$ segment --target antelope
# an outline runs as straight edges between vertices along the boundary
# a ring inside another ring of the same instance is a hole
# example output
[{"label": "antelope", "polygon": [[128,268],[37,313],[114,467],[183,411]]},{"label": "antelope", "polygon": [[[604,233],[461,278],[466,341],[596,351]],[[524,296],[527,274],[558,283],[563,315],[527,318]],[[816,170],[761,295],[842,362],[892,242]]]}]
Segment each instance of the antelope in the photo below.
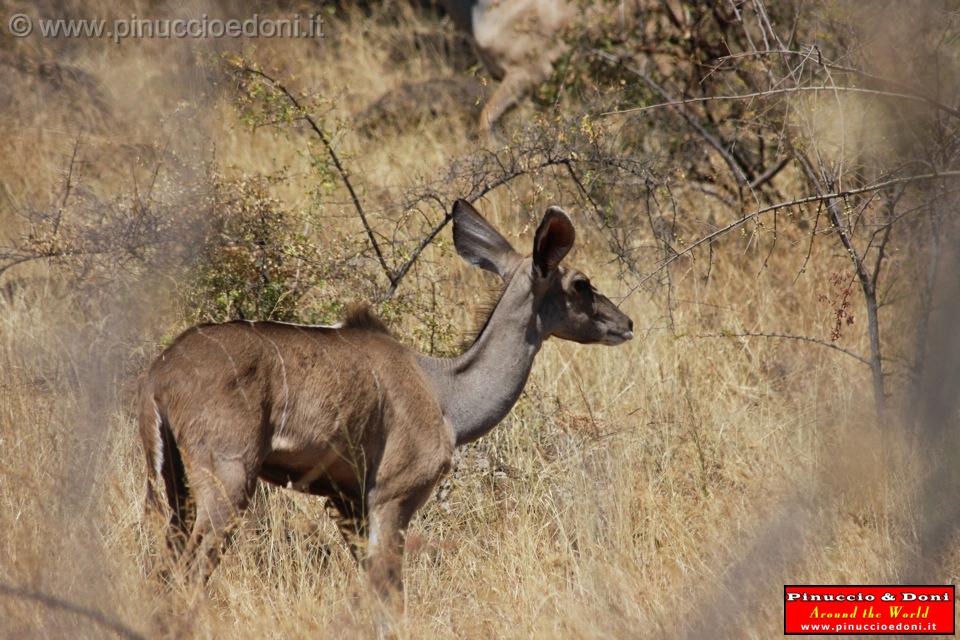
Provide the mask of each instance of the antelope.
[{"label": "antelope", "polygon": [[575,13],[569,0],[445,0],[446,9],[455,25],[469,36],[481,62],[490,74],[499,84],[481,111],[479,126],[482,134],[491,135],[496,123],[524,94],[550,77],[554,62],[567,50],[567,44],[556,36],[569,24]]},{"label": "antelope", "polygon": [[450,466],[453,449],[486,435],[506,416],[519,397],[543,342],[551,337],[583,343],[620,344],[633,338],[632,321],[594,287],[582,272],[559,264],[575,244],[575,228],[561,208],[549,207],[536,230],[532,255],[524,257],[468,203],[459,199],[451,210],[455,251],[469,263],[497,274],[504,283],[499,299],[471,346],[454,358],[439,358],[417,353],[396,340],[367,307],[354,308],[338,326],[313,326],[264,321],[237,321],[193,326],[178,337],[153,363],[140,384],[139,425],[148,471],[146,514],[160,514],[171,546],[190,573],[204,582],[216,566],[231,531],[248,504],[259,480],[326,498],[343,536],[366,541],[366,555],[361,561],[372,589],[382,601],[395,602],[403,588],[401,573],[405,528]]}]

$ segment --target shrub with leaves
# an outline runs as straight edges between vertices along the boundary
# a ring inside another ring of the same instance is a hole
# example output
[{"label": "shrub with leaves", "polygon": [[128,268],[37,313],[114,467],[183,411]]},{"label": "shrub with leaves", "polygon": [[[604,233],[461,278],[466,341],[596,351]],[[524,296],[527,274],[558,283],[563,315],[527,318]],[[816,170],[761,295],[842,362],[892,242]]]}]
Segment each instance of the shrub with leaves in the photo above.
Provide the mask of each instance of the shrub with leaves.
[{"label": "shrub with leaves", "polygon": [[305,297],[329,276],[324,249],[311,240],[310,235],[319,222],[311,211],[291,211],[269,193],[270,186],[283,178],[282,174],[218,180],[217,195],[212,212],[214,219],[204,245],[203,255],[196,269],[193,283],[184,296],[188,314],[196,321],[222,321],[232,319],[265,319],[289,321],[323,321],[338,311],[338,304],[309,304],[301,307]]}]

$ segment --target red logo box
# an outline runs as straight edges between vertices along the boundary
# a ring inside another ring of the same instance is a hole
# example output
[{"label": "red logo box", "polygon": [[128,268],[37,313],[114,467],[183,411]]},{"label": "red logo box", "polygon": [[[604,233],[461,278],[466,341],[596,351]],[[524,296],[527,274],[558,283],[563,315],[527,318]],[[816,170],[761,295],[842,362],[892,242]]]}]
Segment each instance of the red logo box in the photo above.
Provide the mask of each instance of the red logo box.
[{"label": "red logo box", "polygon": [[955,635],[955,585],[784,585],[784,635]]}]

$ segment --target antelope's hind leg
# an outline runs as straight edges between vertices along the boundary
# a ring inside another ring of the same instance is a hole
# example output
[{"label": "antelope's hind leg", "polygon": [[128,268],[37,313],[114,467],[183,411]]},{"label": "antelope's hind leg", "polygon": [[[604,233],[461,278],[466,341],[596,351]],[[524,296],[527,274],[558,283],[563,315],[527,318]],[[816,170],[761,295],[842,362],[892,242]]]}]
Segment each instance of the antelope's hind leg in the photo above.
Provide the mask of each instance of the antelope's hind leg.
[{"label": "antelope's hind leg", "polygon": [[367,536],[367,517],[362,508],[356,501],[341,495],[326,498],[325,510],[328,516],[334,521],[343,540],[350,552],[355,562],[361,563],[364,556],[363,551],[364,541]]},{"label": "antelope's hind leg", "polygon": [[177,443],[168,425],[162,421],[152,401],[146,407],[141,418],[141,437],[143,441],[147,472],[146,491],[141,531],[155,533],[166,542],[166,553],[151,555],[145,568],[148,574],[156,575],[164,583],[170,582],[171,569],[180,559],[186,546],[193,517],[192,502],[190,498],[183,461]]},{"label": "antelope's hind leg", "polygon": [[165,535],[167,547],[176,558],[183,553],[188,537],[193,516],[185,469],[179,448],[169,427],[158,420],[158,442],[162,448],[158,460],[157,477],[148,474],[147,489],[145,503],[145,519],[156,513],[167,520]]},{"label": "antelope's hind leg", "polygon": [[186,565],[191,574],[202,582],[207,581],[218,563],[220,555],[229,542],[230,535],[244,512],[256,487],[257,477],[240,458],[228,459],[220,458],[189,473],[192,490],[196,503],[196,517],[184,556]]}]

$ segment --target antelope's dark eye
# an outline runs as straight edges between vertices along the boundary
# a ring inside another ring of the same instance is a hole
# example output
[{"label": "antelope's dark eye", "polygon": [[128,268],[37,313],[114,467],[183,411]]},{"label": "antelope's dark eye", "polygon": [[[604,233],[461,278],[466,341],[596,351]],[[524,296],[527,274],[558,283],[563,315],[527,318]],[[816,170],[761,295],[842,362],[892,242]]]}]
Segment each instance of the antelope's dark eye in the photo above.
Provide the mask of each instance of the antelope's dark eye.
[{"label": "antelope's dark eye", "polygon": [[580,294],[585,295],[592,295],[593,291],[592,287],[588,280],[584,279],[578,279],[573,282],[573,286],[575,291]]}]

